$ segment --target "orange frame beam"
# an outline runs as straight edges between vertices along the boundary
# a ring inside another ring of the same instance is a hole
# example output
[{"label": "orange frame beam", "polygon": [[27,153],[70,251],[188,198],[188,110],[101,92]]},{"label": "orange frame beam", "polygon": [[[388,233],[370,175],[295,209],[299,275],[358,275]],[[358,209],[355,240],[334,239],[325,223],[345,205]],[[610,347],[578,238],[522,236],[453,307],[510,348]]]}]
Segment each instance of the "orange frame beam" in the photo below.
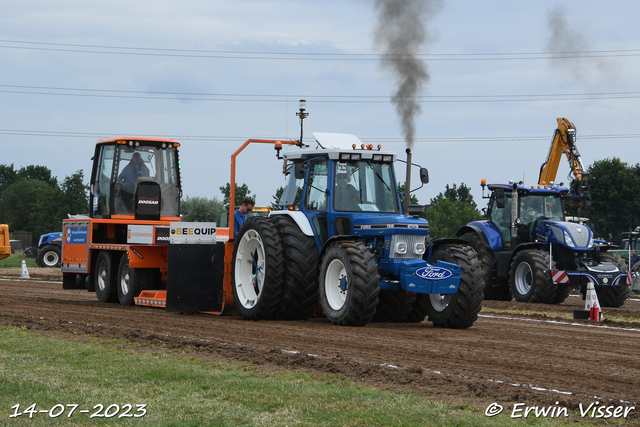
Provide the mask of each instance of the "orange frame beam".
[{"label": "orange frame beam", "polygon": [[287,141],[259,139],[248,139],[241,147],[232,154],[231,159],[230,194],[229,219],[229,239],[225,244],[225,272],[223,286],[223,305],[220,313],[214,314],[221,314],[227,304],[234,305],[231,281],[231,272],[232,256],[234,245],[234,224],[235,202],[235,188],[236,166],[236,158],[248,145],[253,143],[272,144],[277,150],[281,149],[282,145],[301,145],[299,141]]}]

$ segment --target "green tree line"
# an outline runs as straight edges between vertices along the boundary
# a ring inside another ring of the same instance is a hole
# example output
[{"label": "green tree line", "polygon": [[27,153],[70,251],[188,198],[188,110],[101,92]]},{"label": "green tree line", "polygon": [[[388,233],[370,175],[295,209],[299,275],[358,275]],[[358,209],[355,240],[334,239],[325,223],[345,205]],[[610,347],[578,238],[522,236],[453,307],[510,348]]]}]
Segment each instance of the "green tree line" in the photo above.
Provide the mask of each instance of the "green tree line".
[{"label": "green tree line", "polygon": [[[88,186],[83,183],[83,172],[79,171],[59,182],[45,166],[30,165],[17,170],[12,165],[0,165],[0,222],[9,224],[10,230],[32,232],[36,235],[61,230],[62,220],[69,214],[88,213]],[[621,232],[632,230],[640,224],[640,164],[630,165],[617,158],[596,161],[588,168],[592,205],[592,210],[582,210],[579,215],[588,217],[596,236],[619,243]],[[432,198],[421,216],[430,221],[430,233],[432,237],[453,237],[458,229],[469,222],[484,218],[468,187],[463,183],[446,187],[436,197]],[[229,207],[230,187],[227,183],[220,187],[222,201],[216,197],[184,197],[181,210],[185,221],[204,221],[219,222],[221,214]],[[245,197],[255,198],[246,184],[236,185],[235,205],[239,206]],[[272,197],[271,208],[278,209],[277,203],[284,189],[280,186]],[[419,205],[418,199],[412,194],[410,203]],[[401,192],[405,189],[402,183],[398,187]],[[567,211],[567,215],[576,215],[576,212]]]},{"label": "green tree line", "polygon": [[63,182],[58,182],[57,178],[52,176],[51,170],[44,166],[30,165],[16,170],[13,164],[7,165],[2,164],[0,168],[0,223],[7,223],[11,231],[33,232],[35,236],[51,232],[62,230],[62,221],[69,214],[88,214],[88,186],[84,184],[84,176],[81,170],[64,178]]}]

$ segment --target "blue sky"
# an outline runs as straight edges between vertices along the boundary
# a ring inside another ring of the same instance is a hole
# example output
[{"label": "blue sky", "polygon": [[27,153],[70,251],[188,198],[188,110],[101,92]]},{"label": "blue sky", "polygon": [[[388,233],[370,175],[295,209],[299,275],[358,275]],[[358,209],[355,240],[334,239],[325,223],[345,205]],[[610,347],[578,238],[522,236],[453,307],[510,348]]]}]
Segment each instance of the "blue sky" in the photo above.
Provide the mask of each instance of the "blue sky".
[{"label": "blue sky", "polygon": [[[32,164],[47,165],[60,179],[82,169],[88,178],[95,143],[100,137],[128,135],[169,137],[180,140],[184,195],[222,198],[218,188],[229,180],[230,155],[248,138],[298,138],[298,99],[307,99],[305,142],[310,143],[312,131],[350,133],[403,155],[405,148],[400,123],[390,99],[397,85],[394,75],[381,67],[373,34],[379,19],[373,1],[180,1],[4,1],[0,8],[0,163],[19,167]],[[429,169],[431,182],[415,194],[425,204],[451,183],[470,185],[477,203],[482,207],[480,178],[493,182],[524,179],[527,184],[535,184],[559,117],[566,117],[577,126],[579,148],[585,167],[600,159],[618,157],[630,164],[640,163],[638,110],[640,57],[640,3],[631,1],[538,1],[534,2],[446,0],[424,20],[430,38],[418,51],[431,77],[418,95],[422,112],[417,118],[413,161]],[[285,183],[273,149],[259,145],[240,154],[237,178],[256,194],[259,206],[270,203],[276,188]],[[567,182],[568,166],[563,159],[556,180]],[[403,182],[405,171],[399,168],[396,175]]]}]

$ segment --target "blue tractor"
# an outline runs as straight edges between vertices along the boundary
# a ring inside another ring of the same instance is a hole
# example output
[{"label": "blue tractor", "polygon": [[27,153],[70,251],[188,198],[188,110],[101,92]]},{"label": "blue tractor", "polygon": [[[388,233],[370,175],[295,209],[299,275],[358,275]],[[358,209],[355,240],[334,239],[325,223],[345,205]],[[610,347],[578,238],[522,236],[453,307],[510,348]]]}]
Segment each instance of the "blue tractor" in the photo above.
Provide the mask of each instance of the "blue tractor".
[{"label": "blue tractor", "polygon": [[36,262],[39,267],[56,268],[61,266],[62,240],[62,232],[54,232],[41,235],[37,247]]},{"label": "blue tractor", "polygon": [[[627,267],[622,259],[616,254],[607,252],[611,247],[605,243],[594,242],[593,230],[583,224],[564,221],[563,196],[569,192],[568,188],[552,185],[526,186],[512,183],[508,184],[488,184],[490,193],[486,220],[472,222],[460,229],[456,234],[476,250],[479,256],[484,273],[485,299],[510,301],[513,297],[520,302],[559,304],[567,298],[573,288],[579,288],[584,297],[588,283],[593,282],[601,305],[607,307],[621,307],[631,291],[626,277]],[[487,184],[482,179],[483,195]]]},{"label": "blue tractor", "polygon": [[[483,298],[482,269],[476,254],[471,247],[460,239],[440,240],[427,244],[428,221],[403,213],[394,171],[395,153],[364,145],[354,135],[313,133],[319,148],[294,150],[284,154],[288,182],[280,201],[282,209],[271,211],[269,217],[248,218],[235,237],[231,271],[232,289],[236,308],[245,319],[308,319],[321,310],[328,320],[337,325],[362,326],[371,321],[400,322],[422,322],[426,316],[438,327],[469,328],[477,318]],[[421,181],[428,182],[427,169],[421,169]]]}]

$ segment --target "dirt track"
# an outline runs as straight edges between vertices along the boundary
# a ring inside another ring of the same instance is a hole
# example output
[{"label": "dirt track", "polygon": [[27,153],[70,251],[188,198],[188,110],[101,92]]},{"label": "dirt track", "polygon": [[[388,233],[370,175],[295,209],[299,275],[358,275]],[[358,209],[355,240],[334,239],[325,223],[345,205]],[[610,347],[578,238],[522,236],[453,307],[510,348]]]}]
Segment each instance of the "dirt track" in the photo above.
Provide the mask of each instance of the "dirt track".
[{"label": "dirt track", "polygon": [[[168,313],[159,308],[131,307],[98,303],[94,295],[85,291],[63,290],[60,283],[7,278],[7,271],[0,272],[0,320],[1,324],[23,326],[64,339],[74,339],[74,334],[121,338],[143,344],[143,349],[186,349],[190,355],[212,360],[246,360],[267,369],[294,369],[316,374],[341,374],[370,386],[399,391],[411,391],[453,405],[465,403],[481,411],[492,401],[511,407],[515,402],[530,405],[557,405],[574,408],[597,401],[638,407],[630,416],[637,422],[640,411],[640,323],[578,321],[534,315],[527,316],[510,314],[512,310],[568,312],[585,307],[581,298],[573,296],[559,306],[551,306],[485,301],[481,316],[471,329],[463,330],[435,329],[430,322],[415,324],[372,323],[363,328],[334,327],[321,318],[305,321],[279,321],[247,322],[234,315],[218,317],[213,315]],[[605,316],[640,317],[640,299],[629,299],[621,309],[605,309]],[[42,276],[60,281],[52,272],[32,273],[31,277]]]}]

